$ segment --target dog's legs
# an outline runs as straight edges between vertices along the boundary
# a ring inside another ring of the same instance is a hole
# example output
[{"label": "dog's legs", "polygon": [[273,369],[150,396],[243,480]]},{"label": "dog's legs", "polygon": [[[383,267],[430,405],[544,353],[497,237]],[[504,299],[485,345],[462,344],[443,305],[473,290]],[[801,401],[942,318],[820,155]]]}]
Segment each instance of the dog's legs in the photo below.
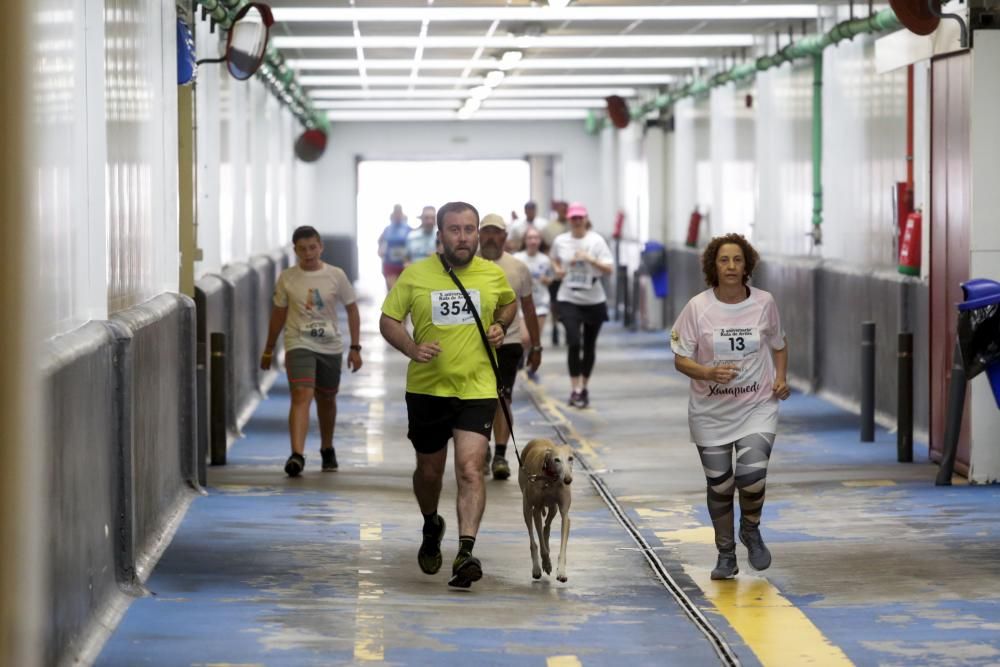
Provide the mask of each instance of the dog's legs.
[{"label": "dog's legs", "polygon": [[556,512],[556,508],[554,503],[546,505],[546,512],[544,528],[544,533],[542,539],[542,567],[546,574],[551,574],[552,566],[550,552],[550,538],[551,526]]},{"label": "dog's legs", "polygon": [[535,537],[533,521],[534,514],[533,509],[526,498],[523,499],[523,512],[524,520],[528,530],[529,535],[531,559],[532,559],[532,577],[535,579],[541,579],[541,568],[539,562],[539,551]]},{"label": "dog's legs", "polygon": [[533,515],[536,532],[539,538],[539,546],[541,557],[541,568],[547,574],[551,572],[551,567],[549,563],[548,546],[543,527],[543,519],[544,505],[536,505],[533,509]]},{"label": "dog's legs", "polygon": [[569,579],[566,574],[566,568],[567,550],[570,527],[569,508],[570,502],[567,497],[564,501],[560,502],[559,507],[562,523],[561,528],[561,538],[560,551],[558,559],[557,579],[561,582],[565,582]]}]

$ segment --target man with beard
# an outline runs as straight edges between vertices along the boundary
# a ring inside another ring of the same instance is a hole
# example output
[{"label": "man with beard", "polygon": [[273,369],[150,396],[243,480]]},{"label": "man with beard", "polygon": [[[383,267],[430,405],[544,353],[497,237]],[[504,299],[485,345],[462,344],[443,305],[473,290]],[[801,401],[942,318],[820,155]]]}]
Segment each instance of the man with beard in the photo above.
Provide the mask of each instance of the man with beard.
[{"label": "man with beard", "polygon": [[[517,312],[516,299],[500,267],[476,255],[479,241],[479,217],[477,209],[465,202],[448,202],[437,211],[437,224],[443,253],[416,262],[405,269],[383,303],[380,330],[386,340],[410,359],[407,373],[406,398],[410,439],[416,452],[416,468],[413,475],[413,489],[424,520],[422,544],[418,552],[418,564],[425,574],[437,574],[443,562],[440,547],[446,524],[437,511],[446,461],[448,439],[454,439],[459,550],[452,567],[451,587],[467,588],[482,577],[482,564],[472,553],[485,505],[485,486],[482,471],[497,403],[496,385],[487,351],[483,346],[470,306],[447,271],[450,266],[465,288],[482,321],[490,346],[499,347]],[[408,314],[414,323],[412,338],[403,323]]]},{"label": "man with beard", "polygon": [[[496,263],[504,272],[508,281],[520,302],[520,312],[513,322],[497,352],[497,360],[503,392],[502,398],[510,407],[513,387],[518,368],[524,352],[521,342],[521,322],[528,331],[531,346],[528,358],[528,366],[531,373],[536,372],[541,361],[540,331],[534,305],[531,274],[526,264],[503,250],[507,239],[506,223],[497,213],[484,216],[480,225],[480,252],[482,257]],[[506,457],[506,450],[511,431],[501,408],[498,404],[493,426],[495,449],[491,468],[494,479],[503,480],[510,478],[510,469]]]}]

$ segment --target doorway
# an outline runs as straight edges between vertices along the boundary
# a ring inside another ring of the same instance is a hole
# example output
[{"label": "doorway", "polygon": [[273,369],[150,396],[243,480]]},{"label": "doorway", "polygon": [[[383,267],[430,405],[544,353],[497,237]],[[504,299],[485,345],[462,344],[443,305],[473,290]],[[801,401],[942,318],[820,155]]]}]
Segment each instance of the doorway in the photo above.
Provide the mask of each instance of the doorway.
[{"label": "doorway", "polygon": [[397,161],[363,160],[358,161],[357,226],[358,258],[358,289],[380,303],[386,292],[377,251],[377,240],[389,222],[389,216],[396,204],[400,205],[412,228],[419,227],[422,208],[428,205],[436,208],[450,201],[461,200],[472,204],[482,217],[488,213],[496,213],[509,221],[513,210],[520,215],[524,204],[530,197],[531,178],[529,162],[525,160],[449,160],[427,161],[409,160]]}]

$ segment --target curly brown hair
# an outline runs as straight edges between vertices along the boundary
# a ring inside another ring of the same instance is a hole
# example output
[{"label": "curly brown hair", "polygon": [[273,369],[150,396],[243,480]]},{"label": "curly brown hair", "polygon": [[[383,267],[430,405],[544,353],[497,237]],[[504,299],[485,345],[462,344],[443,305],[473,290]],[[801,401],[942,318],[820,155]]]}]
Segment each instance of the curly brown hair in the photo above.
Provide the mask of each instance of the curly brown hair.
[{"label": "curly brown hair", "polygon": [[747,283],[760,260],[759,254],[745,237],[739,234],[732,233],[726,235],[713,238],[706,247],[701,256],[702,269],[706,283],[711,287],[717,287],[719,283],[716,261],[719,250],[724,244],[735,244],[741,248],[745,262],[745,273],[743,277],[743,285]]}]

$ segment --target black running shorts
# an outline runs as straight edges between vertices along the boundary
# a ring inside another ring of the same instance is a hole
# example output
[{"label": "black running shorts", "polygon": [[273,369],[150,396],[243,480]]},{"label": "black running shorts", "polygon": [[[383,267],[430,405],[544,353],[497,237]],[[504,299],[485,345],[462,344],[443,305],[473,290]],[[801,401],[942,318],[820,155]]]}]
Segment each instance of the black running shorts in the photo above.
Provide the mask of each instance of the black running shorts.
[{"label": "black running shorts", "polygon": [[474,432],[489,438],[497,405],[497,399],[463,399],[452,397],[441,397],[407,392],[405,396],[408,412],[408,436],[417,452],[425,454],[435,453],[446,447],[454,429]]}]

